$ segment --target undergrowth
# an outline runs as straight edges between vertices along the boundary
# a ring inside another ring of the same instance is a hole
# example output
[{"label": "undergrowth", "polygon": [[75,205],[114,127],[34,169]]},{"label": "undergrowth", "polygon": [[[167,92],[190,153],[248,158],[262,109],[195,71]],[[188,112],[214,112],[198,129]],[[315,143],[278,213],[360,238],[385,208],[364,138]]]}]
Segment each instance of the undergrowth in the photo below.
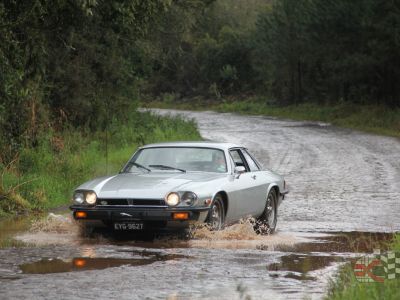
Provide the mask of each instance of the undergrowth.
[{"label": "undergrowth", "polygon": [[126,122],[122,123],[116,120],[110,122],[107,130],[90,131],[86,129],[65,128],[61,131],[48,130],[41,132],[37,146],[26,148],[19,152],[9,164],[0,164],[0,216],[22,213],[30,211],[40,211],[69,203],[72,190],[78,185],[91,178],[118,172],[123,165],[130,157],[138,146],[145,144],[156,142],[184,140],[199,140],[200,136],[194,122],[184,120],[178,117],[164,117],[153,115],[149,113],[133,113],[130,119]]}]

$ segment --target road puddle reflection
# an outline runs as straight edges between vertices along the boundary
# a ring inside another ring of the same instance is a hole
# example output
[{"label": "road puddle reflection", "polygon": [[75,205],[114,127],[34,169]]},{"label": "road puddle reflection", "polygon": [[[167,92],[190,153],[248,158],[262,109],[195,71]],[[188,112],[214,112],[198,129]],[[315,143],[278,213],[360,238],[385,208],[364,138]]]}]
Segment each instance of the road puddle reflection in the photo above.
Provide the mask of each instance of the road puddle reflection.
[{"label": "road puddle reflection", "polygon": [[388,250],[390,248],[390,244],[393,240],[395,233],[375,232],[331,232],[325,234],[321,232],[321,236],[309,237],[311,240],[308,242],[303,242],[295,244],[291,246],[284,245],[280,245],[275,249],[285,252],[315,252],[348,253],[373,253],[374,249]]},{"label": "road puddle reflection", "polygon": [[52,259],[43,259],[37,262],[20,265],[22,272],[26,274],[41,274],[56,273],[69,272],[91,270],[100,270],[113,267],[117,267],[125,265],[133,266],[144,265],[149,264],[154,262],[154,260],[148,259],[128,259],[106,258],[87,258],[84,257],[80,258],[73,258],[72,260]]},{"label": "road puddle reflection", "polygon": [[0,248],[24,246],[24,242],[16,241],[14,238],[15,235],[21,232],[28,230],[32,219],[25,217],[19,217],[4,219],[0,219]]},{"label": "road puddle reflection", "polygon": [[36,262],[23,264],[19,266],[23,274],[42,274],[57,273],[81,271],[92,270],[101,270],[114,267],[127,266],[139,266],[148,265],[158,261],[166,261],[175,260],[187,257],[183,255],[169,254],[163,254],[145,251],[133,251],[132,254],[139,257],[135,258],[109,258],[77,257],[70,259],[50,258],[42,259]]},{"label": "road puddle reflection", "polygon": [[297,243],[292,246],[282,245],[278,246],[276,250],[282,251],[286,254],[279,257],[279,262],[277,262],[267,265],[267,269],[271,277],[276,278],[289,278],[302,281],[307,280],[316,281],[319,275],[314,275],[319,271],[338,264],[346,262],[354,262],[358,256],[368,253],[372,253],[375,249],[379,249],[383,251],[390,250],[390,243],[393,239],[394,233],[355,232],[339,232],[337,233],[331,233],[320,236],[314,236],[312,240],[308,242]]},{"label": "road puddle reflection", "polygon": [[281,276],[294,279],[301,280],[315,280],[316,278],[309,275],[310,272],[322,269],[334,263],[343,262],[347,260],[344,257],[338,256],[316,255],[302,254],[288,254],[290,255],[285,255],[280,258],[280,262],[271,264],[267,266],[267,270],[271,272],[270,275],[272,277],[277,277]]}]

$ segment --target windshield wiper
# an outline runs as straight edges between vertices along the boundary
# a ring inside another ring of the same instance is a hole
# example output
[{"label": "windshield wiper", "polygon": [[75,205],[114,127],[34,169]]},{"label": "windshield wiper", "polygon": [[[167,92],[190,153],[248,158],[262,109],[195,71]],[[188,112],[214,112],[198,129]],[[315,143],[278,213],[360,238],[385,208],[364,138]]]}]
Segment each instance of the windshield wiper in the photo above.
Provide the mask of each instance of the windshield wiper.
[{"label": "windshield wiper", "polygon": [[134,162],[132,162],[132,161],[128,163],[127,167],[133,165],[137,167],[148,171],[148,172],[152,172],[150,171],[152,170],[138,163]]},{"label": "windshield wiper", "polygon": [[173,170],[177,170],[185,173],[186,171],[186,170],[178,168],[172,167],[173,166],[161,165],[149,165],[149,167],[164,169]]}]

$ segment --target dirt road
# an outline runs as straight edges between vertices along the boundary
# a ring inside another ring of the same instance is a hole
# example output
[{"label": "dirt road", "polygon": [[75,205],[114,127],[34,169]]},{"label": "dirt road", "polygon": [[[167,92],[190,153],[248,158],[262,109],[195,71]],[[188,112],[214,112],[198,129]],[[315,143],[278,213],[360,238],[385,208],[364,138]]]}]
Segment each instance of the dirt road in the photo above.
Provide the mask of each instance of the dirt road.
[{"label": "dirt road", "polygon": [[400,229],[400,139],[366,134],[344,129],[338,129],[324,123],[284,121],[266,117],[246,116],[208,112],[183,112],[163,110],[156,110],[161,114],[182,114],[186,117],[195,119],[204,138],[212,140],[234,142],[247,146],[266,167],[284,175],[290,187],[290,195],[280,211],[279,229],[285,231],[391,231]]}]

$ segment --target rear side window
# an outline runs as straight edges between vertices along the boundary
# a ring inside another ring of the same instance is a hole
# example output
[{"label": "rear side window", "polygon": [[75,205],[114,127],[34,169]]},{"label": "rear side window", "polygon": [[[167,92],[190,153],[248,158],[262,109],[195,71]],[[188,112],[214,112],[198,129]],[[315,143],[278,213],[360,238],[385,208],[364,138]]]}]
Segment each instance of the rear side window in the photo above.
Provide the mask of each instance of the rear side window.
[{"label": "rear side window", "polygon": [[242,152],[247,162],[250,169],[250,171],[258,171],[260,170],[258,166],[251,156],[250,156],[246,150],[243,150]]}]

